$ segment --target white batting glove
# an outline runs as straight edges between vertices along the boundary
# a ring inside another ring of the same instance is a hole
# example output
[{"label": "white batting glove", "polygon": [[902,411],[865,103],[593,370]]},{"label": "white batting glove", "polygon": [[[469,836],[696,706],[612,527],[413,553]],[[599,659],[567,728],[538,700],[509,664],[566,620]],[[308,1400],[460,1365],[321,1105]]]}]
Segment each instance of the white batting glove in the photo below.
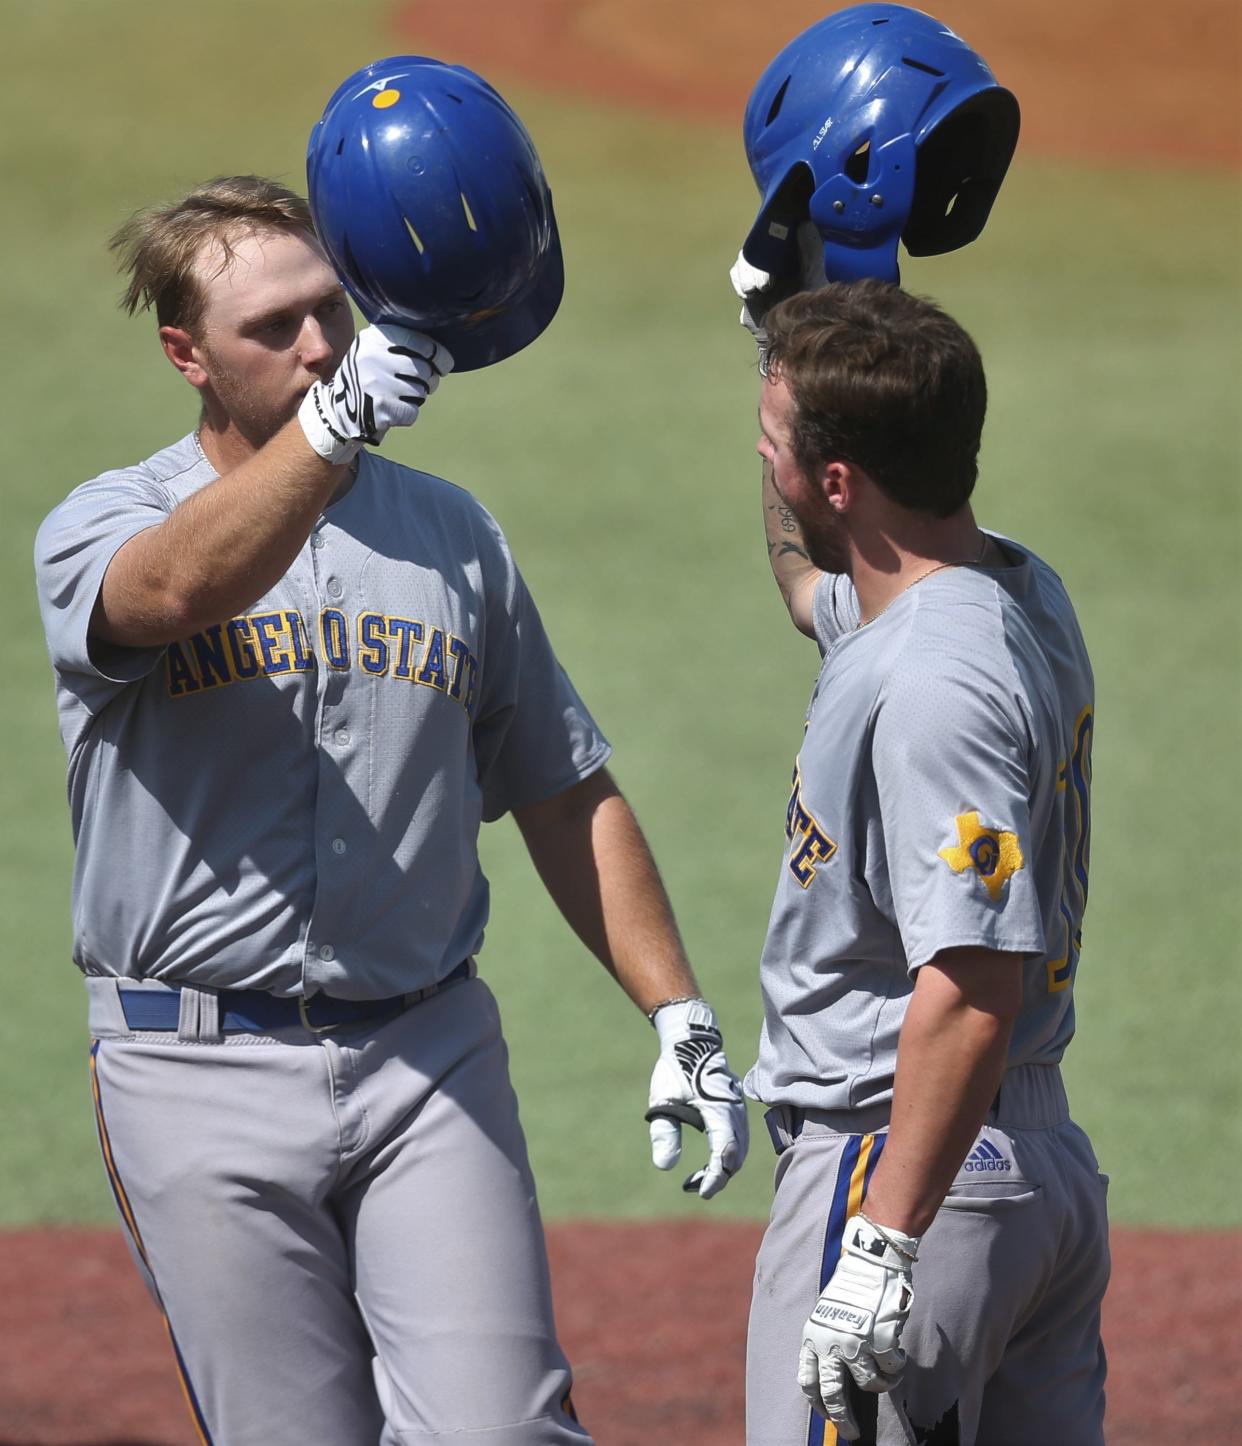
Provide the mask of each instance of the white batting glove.
[{"label": "white batting glove", "polygon": [[739,249],[738,256],[730,270],[729,277],[736,295],[742,302],[739,321],[751,334],[759,346],[766,346],[766,335],[762,327],[762,318],[771,303],[771,298],[767,295],[772,279],[769,273],[752,265]]},{"label": "white batting glove", "polygon": [[327,461],[340,465],[351,460],[364,444],[378,445],[390,427],[413,425],[423,403],[452,368],[454,360],[447,349],[419,331],[394,325],[375,325],[364,328],[354,340],[333,377],[312,386],[299,407],[298,419],[311,447]]},{"label": "white batting glove", "polygon": [[691,1000],[663,1005],[652,1019],[660,1039],[660,1054],[651,1077],[648,1109],[644,1118],[649,1122],[653,1164],[664,1171],[675,1167],[681,1155],[681,1125],[686,1124],[706,1133],[710,1154],[707,1166],[691,1173],[681,1188],[706,1200],[720,1191],[745,1160],[749,1142],[748,1121],[740,1083],[728,1066],[714,1012],[705,1001]]},{"label": "white batting glove", "polygon": [[899,1343],[913,1298],[911,1271],[921,1239],[891,1229],[874,1227],[861,1215],[854,1215],[846,1222],[841,1259],[804,1327],[797,1381],[815,1410],[833,1422],[841,1439],[856,1440],[861,1432],[850,1405],[850,1381],[866,1392],[886,1393],[900,1382],[907,1358]]},{"label": "white batting glove", "polygon": [[815,290],[826,283],[823,259],[823,239],[815,225],[809,219],[800,223],[796,233],[799,252],[799,275],[795,277],[775,277],[749,263],[741,250],[729,273],[734,292],[743,303],[738,321],[751,333],[759,347],[766,347],[767,339],[762,320],[772,305],[802,290]]}]

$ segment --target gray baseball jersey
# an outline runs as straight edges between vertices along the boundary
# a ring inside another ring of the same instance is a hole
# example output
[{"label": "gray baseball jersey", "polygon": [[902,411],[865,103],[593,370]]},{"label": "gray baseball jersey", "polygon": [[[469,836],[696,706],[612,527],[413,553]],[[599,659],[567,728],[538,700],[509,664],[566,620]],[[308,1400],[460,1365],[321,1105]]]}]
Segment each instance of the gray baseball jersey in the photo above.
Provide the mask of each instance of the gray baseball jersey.
[{"label": "gray baseball jersey", "polygon": [[216,476],[191,436],[143,463],[87,482],[48,517],[36,541],[39,593],[55,675],[77,853],[74,893],[75,960],[88,977],[94,1098],[103,1157],[136,1261],[165,1319],[199,1439],[237,1446],[302,1446],[309,1441],[588,1443],[570,1404],[570,1371],[556,1338],[543,1237],[495,1004],[469,959],[481,944],[489,900],[476,849],[480,822],[562,791],[601,767],[610,749],[562,671],[497,524],[473,498],[447,483],[364,452],[351,488],[329,506],[283,579],[245,614],[157,650],[99,647],[89,624],[108,564],[123,544]]},{"label": "gray baseball jersey", "polygon": [[799,1391],[795,1376],[803,1325],[838,1263],[845,1220],[860,1208],[886,1141],[898,1039],[917,968],[945,949],[970,946],[1024,954],[1024,998],[1001,1091],[922,1244],[914,1272],[914,1301],[902,1342],[910,1357],[902,1384],[889,1396],[868,1399],[863,1446],[904,1446],[933,1438],[975,1446],[1102,1442],[1104,1358],[1099,1335],[1100,1304],[1108,1277],[1105,1183],[1085,1134],[1070,1120],[1058,1063],[1073,1030],[1072,994],[1087,887],[1093,686],[1087,652],[1063,585],[1043,561],[1006,540],[1009,567],[949,567],[927,575],[864,627],[849,579],[826,574],[814,596],[815,631],[824,658],[808,712],[786,817],[787,841],[761,967],[765,1016],[758,1062],[746,1080],[749,1093],[769,1104],[768,1125],[778,1152],[776,1200],[757,1262],[748,1341],[748,1446],[828,1446],[838,1438]]},{"label": "gray baseball jersey", "polygon": [[190,436],[135,467],[110,472],[78,488],[46,520],[35,543],[40,602],[54,669],[77,853],[74,881],[74,959],[86,973],[137,976],[177,983],[366,999],[390,996],[430,985],[480,947],[489,898],[476,850],[479,822],[564,789],[601,766],[611,750],[558,664],[499,527],[475,499],[451,484],[363,452],[355,486],[330,506],[284,578],[247,613],[166,648],[144,651],[91,646],[90,616],[109,562],[122,545],[216,476]]},{"label": "gray baseball jersey", "polygon": [[810,704],[786,817],[787,839],[761,967],[765,1014],[758,1061],[747,1080],[748,1092],[765,1103],[847,1111],[891,1100],[897,1041],[916,969],[944,948],[975,946],[1026,954],[1024,1004],[1010,1044],[1010,1065],[1057,1062],[1073,1032],[1072,988],[1086,894],[1093,677],[1081,635],[1061,581],[1039,558],[1005,541],[1016,565],[995,570],[960,566],[935,573],[897,597],[879,617],[857,629],[857,601],[848,579],[826,574],[815,591],[814,620],[824,659]]}]

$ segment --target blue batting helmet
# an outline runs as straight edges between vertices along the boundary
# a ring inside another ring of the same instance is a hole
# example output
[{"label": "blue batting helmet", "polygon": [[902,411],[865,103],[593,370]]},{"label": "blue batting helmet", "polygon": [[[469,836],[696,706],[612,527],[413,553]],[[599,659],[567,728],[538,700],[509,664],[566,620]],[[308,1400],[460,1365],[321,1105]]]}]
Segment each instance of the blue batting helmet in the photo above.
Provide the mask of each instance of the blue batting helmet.
[{"label": "blue batting helmet", "polygon": [[365,66],[339,85],[309,137],[307,160],[309,202],[319,236],[342,281],[369,322],[395,322],[430,334],[452,351],[456,371],[476,369],[505,359],[537,338],[555,316],[564,290],[563,262],[551,196],[535,147],[517,116],[492,87],[471,70],[418,56],[396,56]]},{"label": "blue batting helmet", "polygon": [[999,85],[983,59],[940,21],[905,5],[870,3],[848,7],[816,23],[785,47],[767,67],[749,98],[743,123],[747,158],[762,197],[759,214],[742,249],[747,260],[777,277],[798,274],[796,228],[809,217],[823,237],[825,271],[830,281],[871,277],[898,282],[898,240],[915,256],[939,254],[966,245],[982,231],[1018,140],[1019,106],[1013,94]]}]

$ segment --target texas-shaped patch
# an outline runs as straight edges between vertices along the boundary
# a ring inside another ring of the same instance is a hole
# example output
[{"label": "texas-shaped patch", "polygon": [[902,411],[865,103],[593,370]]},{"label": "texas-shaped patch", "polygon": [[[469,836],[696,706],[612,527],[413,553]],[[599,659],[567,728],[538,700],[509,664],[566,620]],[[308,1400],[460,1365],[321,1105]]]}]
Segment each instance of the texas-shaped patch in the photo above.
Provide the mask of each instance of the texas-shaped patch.
[{"label": "texas-shaped patch", "polygon": [[957,834],[957,845],[940,849],[937,854],[958,874],[972,868],[982,881],[993,901],[999,900],[1006,883],[1025,864],[1017,836],[1011,832],[991,828],[981,823],[978,811],[969,811],[957,816],[954,821]]}]

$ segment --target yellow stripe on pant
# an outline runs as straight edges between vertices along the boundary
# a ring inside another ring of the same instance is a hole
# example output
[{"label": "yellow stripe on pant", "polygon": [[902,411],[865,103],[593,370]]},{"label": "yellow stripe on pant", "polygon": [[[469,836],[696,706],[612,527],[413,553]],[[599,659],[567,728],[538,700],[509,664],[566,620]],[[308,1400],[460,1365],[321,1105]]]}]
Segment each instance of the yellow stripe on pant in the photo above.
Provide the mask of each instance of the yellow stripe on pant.
[{"label": "yellow stripe on pant", "polygon": [[89,1057],[90,1076],[96,1123],[106,1172],[125,1226],[155,1291],[162,1321],[175,1357],[178,1379],[200,1446],[213,1446],[187,1374],[180,1350],[167,1315],[158,1297],[158,1286],[127,1195],[116,1166],[103,1110],[97,1064],[97,1054],[100,1041],[92,1042]]}]

